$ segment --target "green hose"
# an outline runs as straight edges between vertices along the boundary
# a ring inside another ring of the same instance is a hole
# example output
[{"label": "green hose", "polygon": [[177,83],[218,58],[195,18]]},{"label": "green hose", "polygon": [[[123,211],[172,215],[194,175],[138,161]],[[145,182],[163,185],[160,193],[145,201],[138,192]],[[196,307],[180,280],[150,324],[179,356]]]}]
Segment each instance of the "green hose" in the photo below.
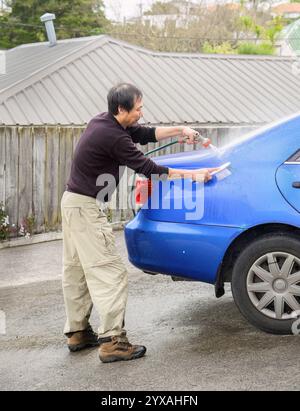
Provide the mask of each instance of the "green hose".
[{"label": "green hose", "polygon": [[180,141],[176,140],[172,142],[159,147],[149,151],[144,154],[146,156],[147,156],[154,153],[159,151],[163,149],[179,143],[179,142]]}]

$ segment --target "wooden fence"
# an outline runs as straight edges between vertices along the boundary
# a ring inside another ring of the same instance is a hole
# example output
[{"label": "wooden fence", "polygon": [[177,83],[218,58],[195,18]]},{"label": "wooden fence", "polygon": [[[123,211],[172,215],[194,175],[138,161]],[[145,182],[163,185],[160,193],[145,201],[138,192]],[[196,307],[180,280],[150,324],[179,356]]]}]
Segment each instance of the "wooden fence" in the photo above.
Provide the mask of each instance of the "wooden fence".
[{"label": "wooden fence", "polygon": [[[69,175],[74,149],[85,127],[65,127],[61,126],[37,127],[17,127],[0,127],[0,202],[3,202],[9,214],[11,224],[20,225],[31,217],[35,218],[34,231],[38,233],[59,229],[61,223],[60,202]],[[240,129],[223,129],[217,128],[199,130],[202,134],[210,137],[216,145],[223,145],[242,133]],[[113,210],[111,216],[113,222],[125,220],[131,217],[131,210]],[[193,147],[185,145],[183,146],[175,145],[163,150],[160,154],[175,153],[181,151],[193,150]],[[150,144],[142,148],[143,152],[154,148],[155,144]],[[243,129],[243,133],[249,129]]]}]

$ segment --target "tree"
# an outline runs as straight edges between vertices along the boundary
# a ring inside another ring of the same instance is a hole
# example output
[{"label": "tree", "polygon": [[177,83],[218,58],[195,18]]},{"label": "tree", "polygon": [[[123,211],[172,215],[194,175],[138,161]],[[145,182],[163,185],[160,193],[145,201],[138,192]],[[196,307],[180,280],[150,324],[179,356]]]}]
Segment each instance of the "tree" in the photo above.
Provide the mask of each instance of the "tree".
[{"label": "tree", "polygon": [[60,39],[85,36],[99,34],[103,33],[109,23],[105,17],[104,12],[103,0],[11,0],[11,4],[12,10],[11,14],[0,17],[0,47],[4,48],[13,47],[22,44],[47,40],[44,26],[40,21],[40,17],[47,12],[54,13],[56,16],[55,25],[57,33],[57,37]]},{"label": "tree", "polygon": [[255,26],[254,24],[254,32],[256,36],[256,42],[260,39],[264,32],[264,28],[261,26],[256,24]]},{"label": "tree", "polygon": [[245,15],[247,16],[242,16],[241,15],[240,20],[242,27],[245,31],[247,33],[251,31],[254,25],[254,24],[253,20],[251,16]]},{"label": "tree", "polygon": [[[177,24],[165,15],[172,11],[171,6],[177,5],[177,2],[157,2],[152,5],[152,9],[146,14],[162,13],[165,20],[164,25],[158,24],[144,24],[142,19],[125,24],[115,24],[111,30],[111,35],[134,44],[158,51],[185,52],[201,52],[212,53],[271,54],[275,53],[274,42],[276,35],[282,28],[281,21],[273,18],[269,10],[258,9],[254,7],[249,8],[243,5],[245,1],[241,0],[241,5],[234,4],[216,4],[207,8],[204,1],[197,0],[198,7],[194,6],[190,15],[191,19],[186,19],[185,24]],[[251,1],[255,6],[259,4],[260,0]],[[184,20],[185,15],[181,13],[181,21]]]},{"label": "tree", "polygon": [[164,3],[158,1],[154,3],[149,11],[145,12],[145,15],[158,15],[175,14],[179,14],[179,10],[178,7],[177,7],[170,2]]},{"label": "tree", "polygon": [[277,16],[268,24],[269,28],[266,29],[266,37],[271,43],[274,46],[277,35],[282,31],[283,27],[283,22],[282,17],[278,16]]}]

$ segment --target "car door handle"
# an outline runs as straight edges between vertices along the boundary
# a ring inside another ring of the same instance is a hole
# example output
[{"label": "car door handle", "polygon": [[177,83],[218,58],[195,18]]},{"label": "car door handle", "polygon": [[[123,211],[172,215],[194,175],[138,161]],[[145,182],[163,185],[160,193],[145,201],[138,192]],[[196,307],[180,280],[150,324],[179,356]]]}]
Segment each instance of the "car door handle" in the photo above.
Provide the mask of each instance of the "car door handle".
[{"label": "car door handle", "polygon": [[295,188],[300,189],[300,182],[295,182],[292,184],[293,188]]}]

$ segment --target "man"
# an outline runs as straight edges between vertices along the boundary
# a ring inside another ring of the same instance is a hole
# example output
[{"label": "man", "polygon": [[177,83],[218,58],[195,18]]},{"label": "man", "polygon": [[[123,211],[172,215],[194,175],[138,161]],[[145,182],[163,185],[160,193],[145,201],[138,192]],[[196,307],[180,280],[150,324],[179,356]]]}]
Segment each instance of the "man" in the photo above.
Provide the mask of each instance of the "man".
[{"label": "man", "polygon": [[[76,148],[67,189],[62,198],[62,220],[64,251],[63,274],[63,289],[67,320],[64,331],[68,339],[67,343],[70,351],[77,351],[86,347],[100,345],[99,354],[101,362],[109,362],[121,360],[129,360],[141,357],[147,352],[145,346],[131,345],[128,341],[124,327],[124,320],[127,297],[127,272],[115,248],[114,237],[105,215],[97,206],[96,199],[105,186],[97,186],[97,178],[104,174],[113,175],[118,183],[119,167],[126,166],[149,178],[153,175],[184,176],[191,176],[191,170],[176,170],[158,165],[137,149],[134,143],[146,144],[150,142],[155,142],[178,135],[181,141],[186,138],[191,145],[194,140],[195,131],[187,127],[160,127],[156,128],[144,127],[137,124],[142,115],[143,104],[141,91],[132,85],[123,83],[111,89],[108,95],[108,112],[100,114],[90,121]],[[94,332],[88,322],[94,304],[101,319],[97,336]],[[192,170],[192,178],[196,180],[199,176],[205,181],[212,179],[207,169]]]}]

